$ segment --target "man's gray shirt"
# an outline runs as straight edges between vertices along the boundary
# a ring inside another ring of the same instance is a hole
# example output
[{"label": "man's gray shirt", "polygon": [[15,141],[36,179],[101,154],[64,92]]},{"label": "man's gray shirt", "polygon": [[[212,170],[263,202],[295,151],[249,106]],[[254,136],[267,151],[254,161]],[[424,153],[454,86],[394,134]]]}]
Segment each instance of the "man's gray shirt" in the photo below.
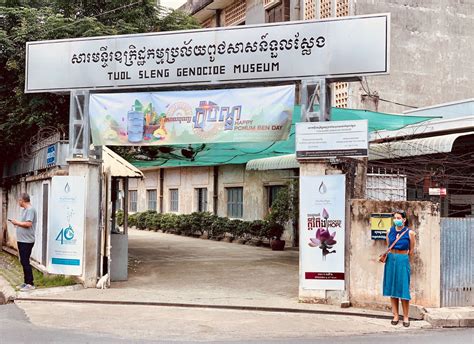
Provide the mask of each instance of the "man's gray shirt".
[{"label": "man's gray shirt", "polygon": [[35,243],[35,238],[36,224],[37,220],[36,211],[33,207],[31,207],[21,210],[21,216],[20,221],[25,222],[29,221],[32,222],[32,226],[28,228],[24,228],[16,225],[16,230],[17,242],[28,243]]}]

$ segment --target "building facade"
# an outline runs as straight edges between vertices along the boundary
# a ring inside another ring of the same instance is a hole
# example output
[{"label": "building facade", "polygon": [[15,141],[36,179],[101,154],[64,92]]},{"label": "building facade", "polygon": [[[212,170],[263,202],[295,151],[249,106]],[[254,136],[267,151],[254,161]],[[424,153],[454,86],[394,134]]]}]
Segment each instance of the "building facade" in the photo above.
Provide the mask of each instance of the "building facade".
[{"label": "building facade", "polygon": [[466,62],[474,58],[474,49],[470,41],[474,35],[474,2],[448,0],[434,1],[352,0],[234,0],[223,1],[203,0],[189,0],[182,8],[193,15],[204,28],[299,20],[323,19],[348,16],[387,13],[391,13],[391,67],[389,75],[368,77],[358,82],[332,84],[332,105],[336,107],[363,109],[392,113],[400,113],[415,108],[456,101],[471,98],[474,85],[474,65]]}]

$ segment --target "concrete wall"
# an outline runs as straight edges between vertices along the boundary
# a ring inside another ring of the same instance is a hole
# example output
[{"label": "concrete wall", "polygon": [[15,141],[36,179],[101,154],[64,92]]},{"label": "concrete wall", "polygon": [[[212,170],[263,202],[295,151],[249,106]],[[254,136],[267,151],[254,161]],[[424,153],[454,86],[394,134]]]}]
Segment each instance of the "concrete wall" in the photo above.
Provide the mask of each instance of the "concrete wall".
[{"label": "concrete wall", "polygon": [[247,0],[247,4],[246,21],[245,20],[246,25],[265,23],[265,10],[263,6],[263,0]]},{"label": "concrete wall", "polygon": [[371,240],[370,227],[369,223],[371,213],[391,213],[395,209],[406,209],[411,228],[416,232],[416,241],[414,262],[411,266],[411,289],[412,303],[418,305],[426,307],[440,307],[440,218],[438,206],[430,202],[400,202],[361,200],[352,200],[351,204],[350,221],[351,225],[350,232],[349,253],[350,275],[350,286],[349,290],[351,303],[356,306],[389,304],[389,299],[382,296],[382,286],[384,265],[377,261],[378,256],[387,248],[383,240]]},{"label": "concrete wall", "polygon": [[[474,36],[474,1],[436,0],[418,0],[414,1],[398,0],[358,0],[353,2],[356,15],[391,12],[391,68],[390,75],[369,77],[367,79],[371,93],[377,92],[380,98],[419,107],[454,101],[472,97],[474,85],[474,65],[472,61],[474,57],[474,46],[471,41]],[[365,92],[358,82],[351,84],[352,92],[351,106],[357,108],[377,109],[383,112],[399,113],[410,108],[380,101],[376,107],[371,99],[361,100],[361,94]]]},{"label": "concrete wall", "polygon": [[264,218],[268,211],[268,199],[266,187],[273,185],[284,185],[290,181],[290,178],[293,174],[291,170],[252,171],[245,171],[245,165],[225,165],[219,167],[218,216],[227,216],[227,195],[226,188],[233,187],[243,187],[243,220],[254,220]]},{"label": "concrete wall", "polygon": [[170,212],[170,189],[178,189],[178,205],[179,209],[177,213],[185,214],[197,211],[197,197],[196,188],[207,188],[207,201],[208,199],[207,211],[212,212],[213,208],[212,198],[213,190],[213,167],[193,167],[191,168],[187,168],[165,169],[164,180],[164,191],[163,196],[164,212]]},{"label": "concrete wall", "polygon": [[133,191],[137,191],[137,211],[140,212],[148,210],[147,194],[147,190],[157,190],[157,211],[159,211],[159,193],[160,195],[159,172],[156,170],[152,171],[143,171],[144,175],[144,179],[133,178],[129,179],[129,190]]}]

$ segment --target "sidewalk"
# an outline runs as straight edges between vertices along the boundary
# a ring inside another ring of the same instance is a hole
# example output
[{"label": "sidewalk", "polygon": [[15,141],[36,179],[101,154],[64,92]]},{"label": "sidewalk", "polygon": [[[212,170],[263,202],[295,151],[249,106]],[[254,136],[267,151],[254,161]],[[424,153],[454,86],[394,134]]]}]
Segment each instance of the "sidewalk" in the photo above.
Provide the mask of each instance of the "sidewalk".
[{"label": "sidewalk", "polygon": [[[206,308],[240,310],[253,310],[273,312],[324,314],[351,315],[384,319],[391,319],[391,313],[366,309],[350,308],[341,308],[337,306],[298,303],[298,252],[293,250],[278,252],[272,251],[267,248],[246,246],[237,244],[197,239],[167,234],[132,230],[129,236],[129,280],[125,282],[113,282],[111,289],[105,290],[89,289],[63,291],[53,295],[46,295],[41,290],[19,295],[19,299],[40,301],[129,305],[147,305],[189,308]],[[433,320],[437,311],[432,309],[431,314]],[[444,326],[441,321],[437,321],[435,326]]]},{"label": "sidewalk", "polygon": [[129,279],[125,282],[113,282],[111,288],[106,290],[86,289],[75,291],[67,291],[54,295],[44,295],[37,291],[24,295],[20,295],[20,299],[65,300],[80,302],[150,305],[255,310],[341,314],[354,314],[389,319],[391,315],[385,312],[325,305],[303,304],[298,302],[298,276],[299,252],[294,250],[272,251],[267,248],[242,245],[145,231],[131,230],[129,234]]},{"label": "sidewalk", "polygon": [[445,308],[430,308],[426,309],[425,319],[434,327],[474,327],[474,307],[447,307]]}]

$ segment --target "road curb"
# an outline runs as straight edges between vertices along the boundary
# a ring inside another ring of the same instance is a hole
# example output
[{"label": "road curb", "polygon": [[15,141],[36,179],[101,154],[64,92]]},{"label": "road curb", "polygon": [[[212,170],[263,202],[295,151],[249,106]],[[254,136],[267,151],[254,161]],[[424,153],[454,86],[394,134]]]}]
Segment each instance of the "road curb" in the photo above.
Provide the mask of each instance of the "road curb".
[{"label": "road curb", "polygon": [[18,297],[16,301],[44,302],[67,303],[90,304],[117,305],[150,306],[163,307],[186,308],[215,309],[229,310],[252,311],[263,312],[286,313],[315,314],[323,314],[332,315],[351,316],[371,318],[381,319],[392,320],[392,315],[377,314],[371,313],[356,312],[325,310],[315,310],[291,308],[270,307],[248,306],[217,305],[201,304],[177,303],[155,302],[129,301],[94,300],[61,299],[51,298],[40,298]]},{"label": "road curb", "polygon": [[17,293],[15,291],[11,286],[8,281],[1,276],[0,277],[0,305],[14,302],[17,297]]},{"label": "road curb", "polygon": [[38,288],[32,291],[24,292],[18,292],[17,300],[22,298],[22,296],[27,295],[31,297],[41,297],[46,296],[63,293],[65,292],[76,291],[84,289],[84,287],[80,284],[74,284],[76,285],[64,286],[53,287],[45,288]]},{"label": "road curb", "polygon": [[466,307],[463,309],[451,309],[447,308],[433,309],[428,309],[424,319],[434,327],[445,328],[453,328],[470,327],[474,327],[474,308],[470,307]]}]

